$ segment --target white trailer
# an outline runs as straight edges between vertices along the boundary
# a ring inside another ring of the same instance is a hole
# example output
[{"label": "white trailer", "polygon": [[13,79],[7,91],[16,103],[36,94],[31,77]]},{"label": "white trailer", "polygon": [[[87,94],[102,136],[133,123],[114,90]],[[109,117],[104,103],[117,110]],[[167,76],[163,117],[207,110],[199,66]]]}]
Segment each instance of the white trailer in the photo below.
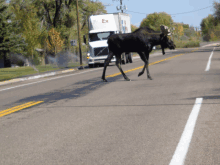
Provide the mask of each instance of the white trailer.
[{"label": "white trailer", "polygon": [[[89,37],[88,35],[89,40],[88,44],[89,48],[89,51],[87,55],[88,63],[89,67],[93,67],[96,64],[103,64],[108,55],[108,47],[107,40],[109,36],[113,34],[124,33],[129,33],[131,32],[131,28],[130,17],[128,14],[124,13],[114,13],[112,14],[92,15],[89,18]],[[122,64],[124,64],[127,62],[132,62],[132,56],[130,52],[129,54],[125,55],[126,54],[122,54]],[[115,62],[116,60],[114,56],[111,62]],[[84,38],[84,42],[86,42],[85,39],[85,35]]]}]

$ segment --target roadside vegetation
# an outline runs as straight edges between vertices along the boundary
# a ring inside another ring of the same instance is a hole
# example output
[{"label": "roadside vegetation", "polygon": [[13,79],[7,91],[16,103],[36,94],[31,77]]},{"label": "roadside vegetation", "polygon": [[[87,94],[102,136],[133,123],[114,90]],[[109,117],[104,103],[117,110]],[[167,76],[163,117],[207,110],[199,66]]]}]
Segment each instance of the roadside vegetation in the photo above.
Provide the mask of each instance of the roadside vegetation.
[{"label": "roadside vegetation", "polygon": [[[41,73],[42,73],[50,71],[56,71],[62,69],[66,69],[62,67],[58,67],[53,65],[37,65],[36,68],[39,71],[34,70],[32,67],[28,66],[23,66],[15,68],[4,68],[0,69],[0,81],[4,81],[16,78],[26,77],[25,76]],[[70,68],[74,68],[80,66],[80,65],[79,61],[78,63],[69,63],[67,67]],[[88,64],[83,64],[84,66]]]},{"label": "roadside vegetation", "polygon": [[[201,31],[200,31],[194,27],[187,24],[182,23],[174,22],[171,16],[171,15],[168,14],[164,12],[155,13],[157,12],[150,14],[146,16],[146,18],[142,20],[140,27],[148,26],[156,31],[160,31],[160,25],[162,24],[167,26],[170,28],[171,34],[170,38],[173,40],[176,45],[176,48],[182,48],[195,47],[199,47],[199,44],[202,40],[202,36]],[[158,49],[161,46],[157,46]]]}]

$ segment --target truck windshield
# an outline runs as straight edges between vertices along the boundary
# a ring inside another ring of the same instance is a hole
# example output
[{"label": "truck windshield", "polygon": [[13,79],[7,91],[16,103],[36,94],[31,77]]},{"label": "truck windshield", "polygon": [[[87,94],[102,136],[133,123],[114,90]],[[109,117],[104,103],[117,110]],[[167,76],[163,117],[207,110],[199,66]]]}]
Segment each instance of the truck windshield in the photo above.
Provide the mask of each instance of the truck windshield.
[{"label": "truck windshield", "polygon": [[90,33],[89,36],[90,42],[102,40],[107,40],[110,35],[111,37],[111,35],[115,33],[113,32],[101,32],[99,33]]}]

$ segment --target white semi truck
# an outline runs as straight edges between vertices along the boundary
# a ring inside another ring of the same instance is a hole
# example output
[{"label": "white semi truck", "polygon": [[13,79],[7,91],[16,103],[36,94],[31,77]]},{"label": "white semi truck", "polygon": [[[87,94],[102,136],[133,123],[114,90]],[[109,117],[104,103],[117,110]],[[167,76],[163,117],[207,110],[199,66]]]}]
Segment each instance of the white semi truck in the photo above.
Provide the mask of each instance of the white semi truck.
[{"label": "white semi truck", "polygon": [[[87,55],[88,63],[89,67],[93,67],[97,64],[104,64],[106,57],[107,59],[108,53],[108,45],[107,40],[110,35],[115,34],[125,33],[129,33],[131,32],[131,28],[130,17],[128,14],[124,13],[115,13],[111,14],[93,15],[92,14],[89,18],[89,29],[88,42],[89,50]],[[128,63],[128,62],[132,63],[132,55],[131,53],[127,54],[123,53],[122,56],[122,64]],[[113,57],[111,61],[111,62],[115,62],[117,58]],[[86,44],[86,38],[84,35],[84,41]]]}]

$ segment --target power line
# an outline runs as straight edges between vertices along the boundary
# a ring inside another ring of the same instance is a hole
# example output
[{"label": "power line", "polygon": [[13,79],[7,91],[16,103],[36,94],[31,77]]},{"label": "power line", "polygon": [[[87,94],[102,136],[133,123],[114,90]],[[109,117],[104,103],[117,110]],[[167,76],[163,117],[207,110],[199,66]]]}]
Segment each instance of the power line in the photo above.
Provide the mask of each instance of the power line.
[{"label": "power line", "polygon": [[204,9],[212,7],[213,6],[210,6],[200,9],[188,12],[179,13],[173,14],[169,14],[172,15],[176,15],[181,14],[190,13],[202,10],[204,10]]},{"label": "power line", "polygon": [[[172,14],[169,15],[176,15],[190,13],[195,12],[200,10],[204,10],[204,9],[212,7],[213,6],[210,6],[196,10],[187,12],[180,13]],[[133,12],[135,11],[126,10],[129,12],[131,12],[141,14],[145,14],[146,16],[147,13]]]}]

